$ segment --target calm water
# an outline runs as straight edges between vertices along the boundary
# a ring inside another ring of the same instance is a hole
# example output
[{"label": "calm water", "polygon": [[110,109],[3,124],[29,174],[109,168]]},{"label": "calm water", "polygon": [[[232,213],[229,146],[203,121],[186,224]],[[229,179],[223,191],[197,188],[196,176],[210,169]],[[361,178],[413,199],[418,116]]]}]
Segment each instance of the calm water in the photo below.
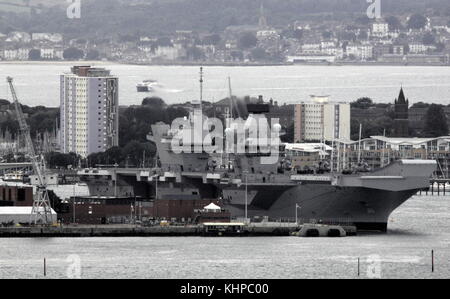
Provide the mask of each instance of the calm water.
[{"label": "calm water", "polygon": [[[336,239],[323,238],[273,237],[233,238],[179,238],[175,237],[159,238],[122,238],[0,239],[0,278],[31,278],[42,277],[43,257],[47,257],[48,277],[57,278],[64,278],[71,263],[66,260],[69,255],[77,255],[81,262],[81,277],[86,278],[281,278],[357,278],[357,258],[361,257],[361,269],[362,277],[366,277],[369,255],[378,255],[381,261],[380,268],[382,278],[450,278],[450,197],[423,197],[417,196],[409,201],[391,216],[388,235],[376,234]],[[435,273],[431,273],[431,249],[435,251]]]},{"label": "calm water", "polygon": [[[352,101],[363,96],[368,96],[379,102],[392,102],[397,95],[402,84],[411,102],[423,101],[450,104],[450,67],[380,66],[298,66],[224,67],[205,67],[205,100],[218,101],[228,95],[227,77],[231,76],[233,93],[237,95],[263,95],[283,103],[293,103],[308,99],[310,95],[331,95],[332,99],[340,101]],[[169,103],[177,103],[199,98],[198,67],[190,66],[142,66],[111,64],[96,64],[108,68],[120,78],[120,101],[122,105],[139,104],[146,95],[136,92],[136,83],[146,79],[156,79],[163,85],[155,92]],[[8,76],[14,76],[21,101],[25,104],[55,106],[59,106],[59,74],[69,71],[71,63],[30,63],[10,64],[0,63],[0,98],[6,98],[8,94],[5,80],[1,78]]]}]

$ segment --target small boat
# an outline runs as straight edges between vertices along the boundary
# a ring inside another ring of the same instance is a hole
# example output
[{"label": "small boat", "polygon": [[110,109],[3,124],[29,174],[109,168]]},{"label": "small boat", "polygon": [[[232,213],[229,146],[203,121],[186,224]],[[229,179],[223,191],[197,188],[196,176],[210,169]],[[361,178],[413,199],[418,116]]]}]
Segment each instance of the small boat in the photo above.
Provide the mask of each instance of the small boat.
[{"label": "small boat", "polygon": [[145,80],[137,84],[137,91],[140,92],[152,92],[154,91],[154,87],[157,85],[157,81],[153,80]]}]

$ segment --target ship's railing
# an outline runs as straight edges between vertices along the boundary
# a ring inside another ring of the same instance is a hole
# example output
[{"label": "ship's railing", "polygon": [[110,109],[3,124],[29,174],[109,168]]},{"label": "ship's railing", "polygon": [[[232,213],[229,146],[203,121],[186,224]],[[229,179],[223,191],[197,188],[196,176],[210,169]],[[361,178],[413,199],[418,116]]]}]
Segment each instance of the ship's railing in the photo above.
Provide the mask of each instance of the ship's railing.
[{"label": "ship's railing", "polygon": [[270,218],[267,220],[265,220],[251,223],[260,226],[266,226],[271,227],[275,226],[284,227],[290,227],[294,225],[310,224],[338,225],[345,226],[350,226],[355,225],[351,218],[331,218],[323,219],[309,218],[305,218],[297,217],[297,221],[293,218],[284,218],[274,219]]},{"label": "ship's railing", "polygon": [[328,218],[324,219],[308,218],[299,218],[298,223],[301,224],[316,224],[335,225],[340,225],[349,226],[354,225],[354,222],[350,219],[352,218]]},{"label": "ship's railing", "polygon": [[295,222],[272,222],[268,221],[270,222],[254,222],[249,224],[250,227],[292,227],[296,225]]}]

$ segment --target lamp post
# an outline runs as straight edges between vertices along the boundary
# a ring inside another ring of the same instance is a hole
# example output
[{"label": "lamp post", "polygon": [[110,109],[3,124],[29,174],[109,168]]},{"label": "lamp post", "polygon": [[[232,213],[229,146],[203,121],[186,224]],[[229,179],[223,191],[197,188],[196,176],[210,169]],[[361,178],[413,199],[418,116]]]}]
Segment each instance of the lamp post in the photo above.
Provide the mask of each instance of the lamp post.
[{"label": "lamp post", "polygon": [[301,209],[301,205],[300,207],[297,203],[296,205],[295,212],[295,217],[296,223],[295,221],[296,225],[298,225],[298,209]]},{"label": "lamp post", "polygon": [[160,176],[156,175],[155,188],[155,200],[159,199],[158,198],[158,185],[159,177]]},{"label": "lamp post", "polygon": [[75,202],[76,197],[75,186],[76,186],[74,183],[73,188],[73,222],[75,225],[76,221]]},{"label": "lamp post", "polygon": [[75,209],[75,196],[73,199],[73,222],[75,225],[76,221],[76,215],[75,212],[76,214]]},{"label": "lamp post", "polygon": [[245,221],[247,224],[248,218],[248,171],[244,171],[245,179]]}]

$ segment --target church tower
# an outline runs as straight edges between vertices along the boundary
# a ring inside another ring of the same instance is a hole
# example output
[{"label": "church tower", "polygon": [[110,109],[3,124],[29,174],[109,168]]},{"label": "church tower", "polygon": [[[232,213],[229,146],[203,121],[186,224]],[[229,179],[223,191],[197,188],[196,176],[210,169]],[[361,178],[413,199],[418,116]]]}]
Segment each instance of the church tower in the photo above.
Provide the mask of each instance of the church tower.
[{"label": "church tower", "polygon": [[399,96],[395,101],[394,110],[395,114],[394,121],[394,137],[409,137],[409,117],[408,113],[409,101],[404,94],[403,88],[401,88]]},{"label": "church tower", "polygon": [[264,29],[268,27],[267,19],[266,19],[264,7],[263,3],[261,3],[260,10],[259,25],[260,29]]}]

